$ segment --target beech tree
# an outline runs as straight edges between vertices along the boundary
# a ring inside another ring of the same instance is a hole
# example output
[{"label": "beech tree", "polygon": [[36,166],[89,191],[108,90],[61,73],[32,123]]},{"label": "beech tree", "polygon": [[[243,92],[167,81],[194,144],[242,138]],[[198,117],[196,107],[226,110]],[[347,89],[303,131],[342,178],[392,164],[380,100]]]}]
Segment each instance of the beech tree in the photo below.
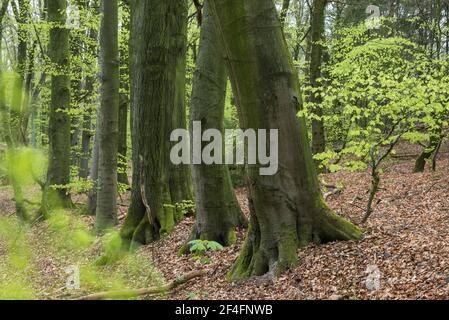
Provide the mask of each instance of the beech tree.
[{"label": "beech tree", "polygon": [[[223,245],[230,245],[235,237],[234,232],[236,227],[246,227],[246,222],[235,195],[228,167],[224,165],[216,164],[209,165],[203,164],[193,164],[192,168],[196,205],[196,222],[192,232],[191,239],[199,239],[215,241]],[[226,66],[220,46],[219,36],[210,13],[209,5],[206,1],[204,9],[201,30],[199,51],[196,63],[191,100],[190,118],[191,137],[193,137],[193,121],[199,121],[203,132],[209,129],[219,129],[224,137],[224,115],[227,81]]]},{"label": "beech tree", "polygon": [[118,122],[119,100],[119,55],[118,32],[118,0],[102,0],[102,18],[100,34],[100,57],[102,77],[100,117],[100,122],[98,127],[99,133],[99,155],[98,178],[97,200],[96,215],[96,227],[98,231],[102,231],[108,228],[112,227],[118,223],[117,214],[117,164],[118,142]]},{"label": "beech tree", "polygon": [[259,176],[259,165],[248,166],[248,182],[251,217],[249,231],[243,248],[229,275],[233,280],[251,276],[263,275],[268,272],[278,273],[296,264],[298,259],[297,248],[312,243],[318,244],[338,240],[357,240],[363,235],[359,228],[332,212],[324,202],[317,177],[308,140],[305,120],[302,116],[298,118],[297,113],[303,109],[298,78],[284,37],[276,10],[272,0],[211,0],[210,4],[221,36],[225,55],[239,110],[241,124],[244,128],[263,129],[279,129],[279,172],[272,176]]},{"label": "beech tree", "polygon": [[184,81],[176,81],[181,76],[177,73],[180,61],[173,55],[173,46],[179,47],[178,41],[184,42],[173,35],[184,37],[183,30],[187,17],[187,1],[170,0],[165,2],[155,1],[131,1],[131,17],[130,36],[131,56],[131,93],[133,152],[132,158],[133,170],[131,205],[121,233],[123,238],[136,244],[146,244],[159,238],[173,229],[175,222],[175,209],[170,188],[169,137],[173,122],[173,113],[179,110],[176,104],[178,94],[176,90],[186,90],[178,87],[184,85]]},{"label": "beech tree", "polygon": [[70,71],[69,29],[66,27],[67,13],[67,0],[53,0],[47,2],[47,9],[48,21],[51,26],[48,53],[52,62],[51,75],[51,99],[49,115],[49,161],[47,175],[47,179],[43,195],[42,208],[44,213],[53,206],[58,206],[67,207],[71,205],[71,201],[69,193],[66,187],[70,181],[70,156],[71,136],[70,132],[71,128],[70,113]]},{"label": "beech tree", "polygon": [[327,0],[314,0],[313,2],[311,20],[311,43],[309,79],[311,90],[309,97],[309,102],[312,106],[312,112],[317,117],[312,120],[312,153],[315,154],[324,152],[326,147],[325,132],[323,121],[323,112],[320,105],[322,100],[316,90],[320,85],[319,80],[321,77],[321,69],[324,45],[322,42],[324,39],[325,11]]}]

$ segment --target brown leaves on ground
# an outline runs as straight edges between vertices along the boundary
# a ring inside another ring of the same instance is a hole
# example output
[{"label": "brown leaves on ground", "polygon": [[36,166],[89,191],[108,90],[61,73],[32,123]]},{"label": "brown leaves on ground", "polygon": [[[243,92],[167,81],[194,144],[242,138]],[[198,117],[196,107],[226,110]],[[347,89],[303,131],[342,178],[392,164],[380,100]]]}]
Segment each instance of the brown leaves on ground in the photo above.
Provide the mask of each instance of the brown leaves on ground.
[{"label": "brown leaves on ground", "polygon": [[[357,242],[337,242],[319,246],[311,246],[298,251],[300,264],[277,279],[266,278],[249,280],[242,283],[228,283],[225,276],[239,252],[244,236],[243,232],[239,232],[239,240],[235,245],[220,252],[211,253],[212,263],[205,266],[196,262],[189,256],[178,257],[177,251],[188,237],[194,221],[192,217],[183,221],[169,237],[151,245],[145,249],[152,253],[155,264],[167,278],[171,279],[189,271],[203,268],[209,271],[207,276],[193,281],[170,294],[167,299],[184,299],[189,298],[206,299],[449,299],[449,166],[445,160],[440,162],[437,171],[420,174],[410,173],[413,166],[411,161],[389,164],[382,177],[381,190],[377,196],[378,202],[372,215],[366,224],[361,226],[366,230],[364,240]],[[345,185],[341,194],[330,196],[327,203],[338,213],[359,225],[363,216],[371,177],[366,173],[340,172],[323,176],[325,182]],[[366,285],[373,268],[379,271],[377,286]],[[238,190],[238,196],[244,210],[248,211],[245,190]]]}]

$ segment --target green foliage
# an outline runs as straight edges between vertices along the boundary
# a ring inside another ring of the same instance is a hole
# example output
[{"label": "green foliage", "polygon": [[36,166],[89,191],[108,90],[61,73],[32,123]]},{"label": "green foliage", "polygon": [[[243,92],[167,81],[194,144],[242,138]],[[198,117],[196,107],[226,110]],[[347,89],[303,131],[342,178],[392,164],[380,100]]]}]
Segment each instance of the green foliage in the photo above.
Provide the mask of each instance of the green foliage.
[{"label": "green foliage", "polygon": [[219,251],[223,250],[223,246],[220,244],[214,241],[203,240],[197,239],[199,240],[193,240],[189,242],[188,241],[189,250],[193,255],[193,259],[199,261],[203,264],[209,264],[212,260],[205,254],[209,251]]},{"label": "green foliage", "polygon": [[183,200],[182,202],[178,203],[175,204],[175,208],[178,214],[180,215],[181,219],[187,215],[193,213],[195,209],[195,203],[191,200]]},{"label": "green foliage", "polygon": [[[447,92],[448,74],[448,61],[429,59],[424,50],[409,40],[399,37],[383,38],[376,34],[369,33],[363,25],[340,30],[339,35],[329,44],[329,49],[332,53],[332,59],[326,66],[323,73],[327,76],[320,80],[323,85],[319,88],[307,88],[317,92],[322,98],[323,102],[320,106],[324,112],[323,120],[328,134],[328,142],[331,148],[324,153],[316,156],[331,172],[343,169],[357,170],[376,165],[394,151],[394,146],[402,139],[414,143],[422,143],[428,140],[435,131],[440,131],[447,125],[449,106],[449,96]],[[306,103],[305,114],[310,119],[317,119],[316,115],[309,111],[315,106]]]}]

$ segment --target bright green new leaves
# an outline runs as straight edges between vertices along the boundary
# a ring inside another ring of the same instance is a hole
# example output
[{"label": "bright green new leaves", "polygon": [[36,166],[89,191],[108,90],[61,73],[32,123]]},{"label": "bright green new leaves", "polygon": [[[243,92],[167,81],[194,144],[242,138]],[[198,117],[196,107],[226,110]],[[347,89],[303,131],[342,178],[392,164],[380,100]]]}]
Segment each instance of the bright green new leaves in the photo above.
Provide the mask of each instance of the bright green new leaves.
[{"label": "bright green new leaves", "polygon": [[[357,170],[384,159],[386,152],[391,153],[395,144],[402,138],[414,143],[423,143],[429,140],[431,135],[441,131],[447,124],[449,107],[448,72],[448,61],[429,59],[424,50],[409,40],[399,37],[384,38],[363,32],[363,26],[350,29],[344,29],[339,37],[330,44],[333,60],[325,67],[326,78],[321,79],[322,87],[317,89],[323,98],[324,120],[328,135],[328,139],[333,145],[333,150],[317,156],[332,171],[346,168]],[[311,110],[313,106],[306,104],[306,110]],[[310,119],[316,116],[308,114]],[[339,161],[346,158],[344,163]]]}]

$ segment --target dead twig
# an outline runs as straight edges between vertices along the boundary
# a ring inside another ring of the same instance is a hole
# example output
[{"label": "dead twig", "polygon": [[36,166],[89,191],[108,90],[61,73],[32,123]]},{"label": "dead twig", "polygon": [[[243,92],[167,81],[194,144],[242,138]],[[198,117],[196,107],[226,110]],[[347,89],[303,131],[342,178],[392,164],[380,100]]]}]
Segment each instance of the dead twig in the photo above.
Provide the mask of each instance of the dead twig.
[{"label": "dead twig", "polygon": [[74,300],[101,300],[117,298],[129,298],[146,295],[153,295],[162,293],[167,292],[172,290],[178,286],[187,282],[195,278],[205,275],[207,271],[201,270],[199,271],[194,271],[190,273],[184,275],[176,279],[165,286],[157,287],[144,288],[140,289],[128,290],[108,291],[96,293],[81,297]]}]

